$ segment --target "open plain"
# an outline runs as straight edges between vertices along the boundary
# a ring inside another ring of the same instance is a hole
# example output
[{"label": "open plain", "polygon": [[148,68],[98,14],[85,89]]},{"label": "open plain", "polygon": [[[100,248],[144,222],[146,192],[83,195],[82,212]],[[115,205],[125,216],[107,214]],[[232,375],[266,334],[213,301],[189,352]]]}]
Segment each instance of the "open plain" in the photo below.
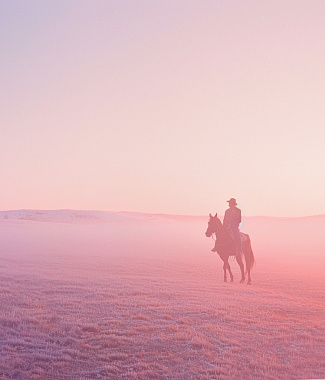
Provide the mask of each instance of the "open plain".
[{"label": "open plain", "polygon": [[304,218],[245,218],[241,229],[250,234],[256,261],[252,274],[252,285],[239,284],[239,268],[235,261],[230,262],[235,275],[235,283],[224,283],[221,259],[210,251],[214,242],[204,236],[208,217],[181,217],[162,215],[62,211],[54,212],[28,211],[0,212],[0,379],[255,379],[325,379],[325,343],[324,280],[325,258],[324,216]]}]

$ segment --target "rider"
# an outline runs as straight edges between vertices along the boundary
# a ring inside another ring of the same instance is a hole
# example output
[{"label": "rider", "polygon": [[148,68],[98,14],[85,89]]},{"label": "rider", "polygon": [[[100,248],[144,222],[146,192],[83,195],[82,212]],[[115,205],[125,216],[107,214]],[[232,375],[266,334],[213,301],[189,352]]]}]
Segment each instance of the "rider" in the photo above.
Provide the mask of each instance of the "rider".
[{"label": "rider", "polygon": [[241,222],[241,211],[240,209],[235,206],[237,206],[236,199],[232,198],[226,202],[230,203],[229,204],[229,208],[226,211],[224,216],[223,223],[224,227],[229,231],[234,240],[236,245],[237,253],[243,254],[242,253],[242,246],[240,233],[239,229],[239,225]]}]

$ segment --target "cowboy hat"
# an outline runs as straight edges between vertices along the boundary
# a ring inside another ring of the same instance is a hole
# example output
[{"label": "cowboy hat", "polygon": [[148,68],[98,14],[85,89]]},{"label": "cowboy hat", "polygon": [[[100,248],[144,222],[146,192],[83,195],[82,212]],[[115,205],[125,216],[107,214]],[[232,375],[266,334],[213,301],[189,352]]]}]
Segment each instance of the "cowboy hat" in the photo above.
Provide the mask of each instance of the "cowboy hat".
[{"label": "cowboy hat", "polygon": [[236,200],[235,198],[231,198],[231,199],[226,202],[236,205],[237,205]]}]

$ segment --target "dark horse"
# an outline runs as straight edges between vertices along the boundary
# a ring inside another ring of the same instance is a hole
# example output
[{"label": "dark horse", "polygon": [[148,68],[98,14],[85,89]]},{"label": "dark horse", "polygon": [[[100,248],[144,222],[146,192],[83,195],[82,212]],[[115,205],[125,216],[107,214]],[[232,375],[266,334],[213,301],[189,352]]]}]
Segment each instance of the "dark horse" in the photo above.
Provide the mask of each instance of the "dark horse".
[{"label": "dark horse", "polygon": [[[233,280],[233,275],[229,263],[229,256],[235,256],[241,270],[241,283],[245,282],[245,276],[244,265],[240,253],[237,253],[235,243],[232,237],[225,227],[224,227],[219,219],[218,220],[217,214],[213,217],[210,213],[209,218],[208,227],[205,234],[208,238],[214,233],[216,237],[215,248],[211,251],[216,251],[224,263],[223,270],[224,268],[224,281],[227,282],[227,270],[229,271],[230,279],[231,283]],[[254,255],[251,246],[249,235],[241,233],[242,237],[242,251],[243,251],[246,263],[246,270],[248,277],[247,285],[251,285],[251,279],[250,272],[255,261]]]}]

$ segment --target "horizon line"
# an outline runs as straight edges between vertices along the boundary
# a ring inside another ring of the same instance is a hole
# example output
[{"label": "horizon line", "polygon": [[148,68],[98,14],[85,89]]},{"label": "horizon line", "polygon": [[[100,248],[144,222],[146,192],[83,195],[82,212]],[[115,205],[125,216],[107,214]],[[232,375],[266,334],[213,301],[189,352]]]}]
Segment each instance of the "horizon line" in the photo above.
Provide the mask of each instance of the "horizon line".
[{"label": "horizon line", "polygon": [[[182,214],[175,214],[156,212],[127,211],[110,211],[106,210],[84,209],[61,208],[59,209],[42,209],[24,208],[19,209],[0,210],[0,213],[10,212],[25,211],[30,211],[51,212],[65,211],[88,212],[98,212],[102,213],[123,214],[129,214],[150,215],[161,216],[182,217],[186,217],[201,218],[210,216],[208,215],[204,215]],[[294,219],[314,217],[325,217],[325,214],[312,214],[314,215],[296,216],[280,216],[258,215],[242,215],[243,218],[266,218],[289,219]],[[217,214],[222,216],[225,214]]]}]

